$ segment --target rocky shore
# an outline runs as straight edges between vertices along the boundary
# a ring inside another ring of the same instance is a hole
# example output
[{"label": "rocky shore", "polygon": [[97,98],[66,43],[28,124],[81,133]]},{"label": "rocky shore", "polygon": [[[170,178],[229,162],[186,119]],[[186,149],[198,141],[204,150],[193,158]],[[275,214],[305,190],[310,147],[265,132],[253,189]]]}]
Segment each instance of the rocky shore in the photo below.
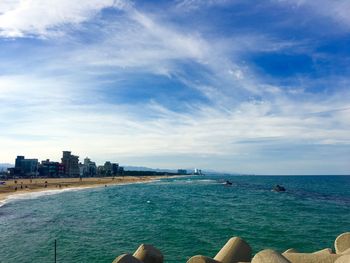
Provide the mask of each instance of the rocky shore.
[{"label": "rocky shore", "polygon": [[[300,253],[291,247],[282,253],[269,249],[263,250],[252,256],[252,250],[249,244],[239,237],[231,237],[228,241],[221,249],[214,258],[201,255],[197,255],[190,258],[187,263],[259,263],[350,263],[350,232],[341,234],[337,237],[334,243],[335,252],[331,248],[327,248],[311,253]],[[141,244],[133,255],[129,254],[124,254],[117,257],[112,263],[163,263],[164,257],[162,253],[156,248],[150,245]]]}]

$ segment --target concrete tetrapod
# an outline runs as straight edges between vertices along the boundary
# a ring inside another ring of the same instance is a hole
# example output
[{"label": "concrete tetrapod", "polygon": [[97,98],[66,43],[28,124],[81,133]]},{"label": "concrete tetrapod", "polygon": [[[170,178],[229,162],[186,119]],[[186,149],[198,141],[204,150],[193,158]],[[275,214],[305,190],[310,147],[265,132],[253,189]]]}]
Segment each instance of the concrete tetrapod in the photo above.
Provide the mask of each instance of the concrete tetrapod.
[{"label": "concrete tetrapod", "polygon": [[339,254],[350,248],[350,232],[346,232],[338,236],[335,241],[334,245],[336,253]]},{"label": "concrete tetrapod", "polygon": [[335,262],[336,263],[349,263],[350,261],[350,255],[342,255],[342,256],[338,258]]},{"label": "concrete tetrapod", "polygon": [[252,255],[252,250],[248,243],[247,243],[242,239],[238,237],[231,237],[224,246],[217,254],[214,258],[217,261],[224,263],[249,262],[250,262]]},{"label": "concrete tetrapod", "polygon": [[350,248],[348,248],[348,249],[342,252],[341,254],[344,255],[350,255]]},{"label": "concrete tetrapod", "polygon": [[283,253],[283,256],[293,263],[334,263],[338,258],[342,256],[342,255],[337,254],[321,253]]},{"label": "concrete tetrapod", "polygon": [[124,254],[119,256],[111,263],[142,263],[141,261],[129,254]]},{"label": "concrete tetrapod", "polygon": [[199,255],[197,255],[192,257],[186,262],[189,263],[221,263],[211,258],[205,256]]},{"label": "concrete tetrapod", "polygon": [[314,252],[312,253],[314,254],[332,254],[333,253],[332,249],[328,248],[327,248]]},{"label": "concrete tetrapod", "polygon": [[[266,249],[261,251],[254,256],[251,262],[252,263],[291,263],[290,261],[280,254],[275,251],[270,249]],[[286,255],[292,254],[294,253],[286,253]]]},{"label": "concrete tetrapod", "polygon": [[284,253],[283,251],[283,255],[285,253],[299,253],[296,249],[292,248],[287,249]]},{"label": "concrete tetrapod", "polygon": [[163,256],[161,252],[156,248],[151,245],[141,244],[138,249],[137,249],[133,255],[134,257],[138,259],[144,263],[163,263]]}]

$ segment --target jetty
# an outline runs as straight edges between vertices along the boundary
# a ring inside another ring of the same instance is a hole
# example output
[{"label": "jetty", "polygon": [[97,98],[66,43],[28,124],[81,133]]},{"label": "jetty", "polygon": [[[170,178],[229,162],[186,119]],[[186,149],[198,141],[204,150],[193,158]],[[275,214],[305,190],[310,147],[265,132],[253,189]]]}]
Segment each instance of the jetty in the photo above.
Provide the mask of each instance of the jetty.
[{"label": "jetty", "polygon": [[[340,235],[335,239],[334,244],[335,252],[330,248],[321,249],[321,250],[310,253],[300,253],[292,247],[281,253],[271,249],[266,249],[259,252],[253,256],[251,246],[240,237],[232,237],[227,242],[219,251],[214,258],[202,255],[196,255],[190,258],[186,263],[270,263],[350,263],[350,232],[347,232]],[[161,251],[151,245],[141,244],[134,254],[124,254],[117,257],[112,263],[163,263],[164,257]]]}]

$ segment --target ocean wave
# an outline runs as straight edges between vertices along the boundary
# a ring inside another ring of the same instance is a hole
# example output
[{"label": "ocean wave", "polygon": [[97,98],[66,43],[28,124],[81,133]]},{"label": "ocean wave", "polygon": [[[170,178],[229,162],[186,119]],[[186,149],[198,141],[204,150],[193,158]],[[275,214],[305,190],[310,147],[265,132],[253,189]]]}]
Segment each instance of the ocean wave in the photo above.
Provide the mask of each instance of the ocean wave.
[{"label": "ocean wave", "polygon": [[90,189],[94,187],[71,187],[73,188],[60,189],[48,190],[32,192],[23,193],[10,195],[5,198],[4,200],[0,201],[0,207],[1,207],[10,202],[15,201],[23,200],[34,199],[44,196],[48,196],[62,193],[70,191],[74,191]]},{"label": "ocean wave", "polygon": [[213,182],[217,183],[219,181],[212,179],[204,179],[200,180],[196,180],[196,181],[203,182]]},{"label": "ocean wave", "polygon": [[0,203],[0,207],[1,207],[7,203],[6,200],[5,198],[5,200],[1,200]]}]

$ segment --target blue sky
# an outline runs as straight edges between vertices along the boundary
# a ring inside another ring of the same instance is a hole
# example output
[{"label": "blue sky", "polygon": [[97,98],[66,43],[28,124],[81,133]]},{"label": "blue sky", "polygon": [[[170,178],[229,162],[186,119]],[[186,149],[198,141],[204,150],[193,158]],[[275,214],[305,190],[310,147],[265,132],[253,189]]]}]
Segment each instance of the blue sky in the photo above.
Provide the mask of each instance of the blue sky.
[{"label": "blue sky", "polygon": [[350,2],[346,0],[272,0],[260,1],[238,0],[185,0],[163,1],[91,0],[78,1],[64,0],[2,0],[0,6],[0,162],[12,162],[17,154],[21,154],[34,158],[59,160],[62,150],[71,150],[82,157],[88,156],[99,163],[109,159],[123,164],[167,168],[197,167],[232,172],[263,174],[350,174],[350,15]]}]

